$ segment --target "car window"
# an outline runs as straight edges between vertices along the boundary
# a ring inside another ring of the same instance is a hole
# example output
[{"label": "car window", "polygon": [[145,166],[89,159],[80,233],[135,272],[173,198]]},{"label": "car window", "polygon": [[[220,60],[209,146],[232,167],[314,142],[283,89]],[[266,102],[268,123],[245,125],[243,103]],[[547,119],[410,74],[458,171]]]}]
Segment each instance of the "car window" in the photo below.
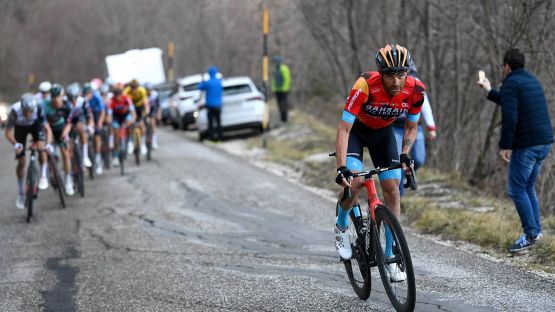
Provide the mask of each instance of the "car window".
[{"label": "car window", "polygon": [[198,90],[198,83],[192,83],[194,84],[190,84],[182,86],[183,90],[184,92],[185,90],[185,92]]},{"label": "car window", "polygon": [[251,91],[251,87],[247,84],[241,84],[243,85],[238,85],[228,86],[223,88],[223,94],[224,96],[229,95],[233,95],[243,93],[250,93]]}]

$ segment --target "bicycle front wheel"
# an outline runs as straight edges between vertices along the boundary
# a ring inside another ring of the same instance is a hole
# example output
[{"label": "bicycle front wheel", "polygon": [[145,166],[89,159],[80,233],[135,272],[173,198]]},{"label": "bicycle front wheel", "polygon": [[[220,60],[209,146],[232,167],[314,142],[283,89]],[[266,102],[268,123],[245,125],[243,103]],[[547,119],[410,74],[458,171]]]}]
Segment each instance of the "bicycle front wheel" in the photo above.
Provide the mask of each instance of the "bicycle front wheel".
[{"label": "bicycle front wheel", "polygon": [[383,205],[379,205],[375,211],[375,222],[376,233],[374,241],[375,246],[376,258],[381,278],[387,294],[396,311],[413,311],[415,306],[416,297],[415,278],[409,249],[401,227],[397,219],[391,210],[387,207]]},{"label": "bicycle front wheel", "polygon": [[124,173],[125,155],[127,152],[123,149],[124,150],[120,150],[119,154],[118,154],[120,170],[120,173],[123,177]]},{"label": "bicycle front wheel", "polygon": [[77,188],[79,193],[81,197],[85,197],[84,182],[84,173],[83,168],[82,157],[80,149],[80,145],[79,147],[74,148],[73,155],[74,153],[74,169],[73,167],[75,178],[74,176],[76,185],[77,183]]},{"label": "bicycle front wheel", "polygon": [[369,262],[369,257],[367,253],[368,247],[366,249],[368,240],[366,236],[367,232],[364,227],[357,231],[354,220],[351,220],[348,230],[350,238],[352,250],[352,256],[351,260],[343,261],[347,275],[353,289],[359,298],[366,301],[369,297],[371,292],[371,272]]},{"label": "bicycle front wheel", "polygon": [[147,155],[147,160],[150,161],[151,159],[152,145],[152,141],[153,131],[152,126],[150,122],[147,123],[146,137]]},{"label": "bicycle front wheel", "polygon": [[66,208],[63,187],[63,183],[59,169],[55,160],[50,156],[48,157],[49,161],[49,167],[53,176],[52,175],[52,180],[55,181],[56,187],[55,186],[55,191],[57,191],[62,207],[62,208]]},{"label": "bicycle front wheel", "polygon": [[141,144],[141,140],[142,134],[139,126],[138,126],[134,129],[133,133],[133,137],[134,151],[136,165],[139,166],[140,164],[140,158]]},{"label": "bicycle front wheel", "polygon": [[26,199],[25,201],[27,209],[27,213],[26,222],[29,223],[31,218],[33,214],[33,203],[35,192],[35,187],[37,176],[36,169],[32,163],[31,163],[28,170],[27,175],[27,182]]}]

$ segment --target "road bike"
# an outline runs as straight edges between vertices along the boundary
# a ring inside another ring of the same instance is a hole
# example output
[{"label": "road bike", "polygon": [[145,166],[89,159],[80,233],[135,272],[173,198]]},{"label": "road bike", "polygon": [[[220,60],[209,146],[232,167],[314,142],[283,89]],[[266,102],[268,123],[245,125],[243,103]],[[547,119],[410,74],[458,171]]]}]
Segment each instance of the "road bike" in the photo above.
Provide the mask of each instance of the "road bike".
[{"label": "road bike", "polygon": [[83,164],[82,145],[81,147],[79,136],[74,132],[72,155],[72,159],[71,163],[72,169],[73,181],[77,190],[81,197],[85,197],[84,175]]},{"label": "road bike", "polygon": [[47,152],[48,161],[49,179],[52,186],[54,192],[57,192],[61,203],[62,208],[66,207],[63,187],[64,184],[58,163],[58,157],[53,153]]},{"label": "road bike", "polygon": [[27,209],[27,213],[26,222],[30,224],[30,220],[33,215],[33,202],[38,196],[39,189],[38,188],[38,169],[36,164],[37,160],[37,152],[42,152],[34,145],[28,148],[31,151],[29,164],[27,169],[26,178],[25,201],[25,205]]},{"label": "road bike", "polygon": [[151,160],[152,147],[153,133],[153,128],[152,124],[153,120],[149,117],[147,117],[145,121],[146,125],[146,138],[145,138],[147,150],[147,161]]},{"label": "road bike", "polygon": [[132,140],[134,147],[133,153],[134,153],[136,165],[139,166],[140,164],[141,146],[142,134],[143,136],[142,129],[140,123],[140,121],[133,123],[132,130]]},{"label": "road bike", "polygon": [[89,146],[87,150],[89,159],[91,161],[92,165],[88,168],[89,176],[91,180],[95,180],[94,179],[96,164],[96,143],[94,131],[93,133],[88,135],[88,146]]},{"label": "road bike", "polygon": [[118,128],[118,133],[119,147],[118,154],[117,156],[119,161],[120,173],[123,177],[124,173],[124,165],[127,155],[127,127],[123,124],[122,123],[119,129]]},{"label": "road bike", "polygon": [[[349,280],[355,292],[360,299],[367,300],[371,291],[371,268],[377,265],[385,291],[396,311],[413,311],[415,306],[416,298],[415,277],[409,249],[400,224],[390,208],[384,205],[379,199],[373,176],[386,171],[402,168],[402,164],[397,164],[386,168],[375,168],[353,174],[353,178],[363,177],[368,196],[368,210],[365,217],[360,213],[355,213],[354,209],[360,210],[360,205],[356,204],[350,212],[351,221],[348,229],[352,251],[352,260],[341,260],[344,264]],[[391,279],[386,266],[391,265],[397,265],[400,271],[406,273],[406,280],[397,283]],[[417,188],[414,171],[414,161],[409,166],[410,174],[406,174],[407,180],[405,187]],[[350,188],[345,188],[342,201],[351,196]],[[330,153],[330,156],[336,156],[336,153]]]},{"label": "road bike", "polygon": [[101,142],[101,158],[102,158],[105,169],[110,169],[111,163],[111,158],[110,137],[110,129],[108,125],[104,125],[100,130]]}]

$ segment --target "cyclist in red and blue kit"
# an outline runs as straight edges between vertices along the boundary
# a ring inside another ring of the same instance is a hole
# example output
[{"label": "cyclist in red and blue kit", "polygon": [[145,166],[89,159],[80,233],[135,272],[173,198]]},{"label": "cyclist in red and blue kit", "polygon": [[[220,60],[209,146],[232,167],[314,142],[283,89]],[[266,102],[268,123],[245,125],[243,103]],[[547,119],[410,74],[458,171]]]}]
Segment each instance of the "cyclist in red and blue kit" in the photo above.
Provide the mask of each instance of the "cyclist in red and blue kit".
[{"label": "cyclist in red and blue kit", "polygon": [[[410,162],[409,154],[417,133],[417,125],[426,90],[424,84],[408,75],[410,60],[410,55],[407,49],[399,45],[388,45],[378,51],[375,58],[378,71],[364,73],[356,81],[347,100],[338,129],[336,146],[337,160],[337,173],[336,182],[342,186],[351,188],[352,196],[338,203],[335,229],[336,241],[336,248],[341,258],[347,260],[352,257],[351,246],[347,232],[349,213],[357,201],[358,195],[363,185],[362,177],[352,180],[352,173],[362,171],[363,147],[368,148],[374,167],[388,167],[400,162],[407,166]],[[396,216],[400,217],[400,204],[399,183],[401,176],[401,169],[380,173],[379,178],[386,206],[391,208]],[[399,155],[392,126],[393,122],[404,113],[407,113],[402,148]],[[394,263],[387,267],[393,281],[403,281],[406,275]],[[393,257],[391,232],[386,227],[386,256]],[[357,216],[361,216],[358,207],[352,211]]]},{"label": "cyclist in red and blue kit", "polygon": [[120,84],[115,84],[113,91],[113,95],[108,108],[109,117],[110,115],[112,122],[112,134],[114,138],[114,147],[112,151],[113,155],[113,166],[119,166],[119,160],[115,153],[119,150],[119,145],[118,132],[121,127],[128,127],[135,121],[136,117],[135,108],[131,99],[123,94],[123,86]]}]

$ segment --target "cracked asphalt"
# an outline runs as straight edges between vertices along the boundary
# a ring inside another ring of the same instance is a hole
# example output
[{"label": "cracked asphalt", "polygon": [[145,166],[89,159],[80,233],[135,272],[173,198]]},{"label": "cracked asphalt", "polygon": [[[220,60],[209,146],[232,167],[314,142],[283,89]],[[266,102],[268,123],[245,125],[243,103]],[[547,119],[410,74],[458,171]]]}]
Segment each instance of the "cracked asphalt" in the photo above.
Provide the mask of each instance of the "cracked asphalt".
[{"label": "cracked asphalt", "polygon": [[[30,225],[25,223],[23,212],[14,206],[16,186],[12,150],[5,140],[0,141],[0,190],[0,311],[351,311],[394,311],[381,285],[377,270],[373,270],[372,293],[368,301],[360,301],[353,292],[333,246],[334,203],[219,149],[194,142],[181,133],[162,129],[160,136],[161,149],[154,154],[154,160],[139,167],[129,163],[127,175],[121,177],[115,169],[92,181],[86,180],[86,198],[70,198],[66,209],[61,208],[53,191],[47,190],[38,196],[36,216]],[[417,293],[417,311],[555,311],[555,282],[517,268],[428,240],[406,229],[416,271]]]}]

